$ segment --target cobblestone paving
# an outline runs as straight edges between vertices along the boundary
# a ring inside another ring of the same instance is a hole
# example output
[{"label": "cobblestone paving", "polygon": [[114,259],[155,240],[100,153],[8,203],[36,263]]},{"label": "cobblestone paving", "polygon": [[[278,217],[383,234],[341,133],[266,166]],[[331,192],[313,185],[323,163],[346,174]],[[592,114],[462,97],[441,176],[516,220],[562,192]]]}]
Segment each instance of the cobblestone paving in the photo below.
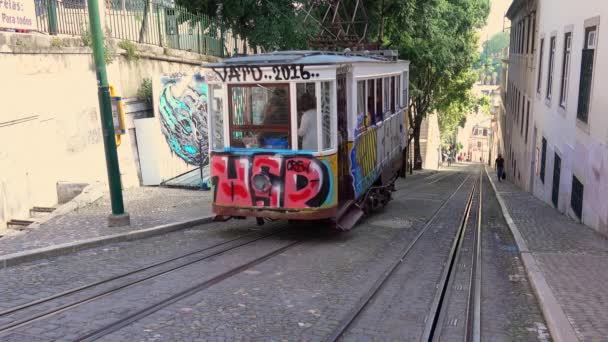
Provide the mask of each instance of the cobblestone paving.
[{"label": "cobblestone paving", "polygon": [[[78,340],[88,332],[101,328],[106,325],[119,321],[123,318],[147,306],[151,305],[189,288],[198,283],[202,283],[226,271],[281,247],[292,241],[290,237],[285,234],[277,238],[262,240],[233,251],[223,254],[221,258],[212,258],[156,278],[149,281],[123,290],[119,293],[98,299],[70,310],[30,324],[26,327],[18,328],[15,332],[22,334],[34,334],[39,338],[51,340],[57,339],[71,341]],[[49,330],[48,326],[59,326],[62,328]],[[182,341],[180,337],[174,341]]]},{"label": "cobblestone paving", "polygon": [[277,224],[270,225],[259,228],[249,222],[237,221],[230,221],[225,223],[215,223],[203,225],[165,235],[129,242],[118,243],[82,251],[77,253],[24,264],[0,270],[0,310],[2,310],[96,281],[137,269],[158,262],[244,235],[258,232],[262,233],[271,229],[276,228]]},{"label": "cobblestone paving", "polygon": [[545,277],[580,340],[585,341],[608,341],[608,292],[605,287],[608,282],[608,239],[590,228],[575,222],[560,213],[555,209],[528,193],[524,192],[509,182],[496,182],[495,176],[490,173],[498,190],[503,196],[509,211]]},{"label": "cobblestone paving", "polygon": [[[344,337],[346,341],[365,339],[381,341],[416,341],[420,340],[436,290],[436,285],[440,278],[444,263],[447,258],[455,233],[459,225],[459,220],[466,204],[466,200],[473,182],[471,177],[452,199],[439,213],[433,224],[414,246],[403,263],[385,284],[378,293],[351,326]],[[449,192],[453,192],[459,183]]]},{"label": "cobblestone paving", "polygon": [[[186,337],[194,337],[203,340],[294,340],[319,341],[325,338],[357,301],[359,294],[368,289],[396,255],[421,227],[424,220],[410,220],[413,212],[418,218],[430,216],[438,204],[421,205],[413,201],[399,202],[395,200],[382,214],[374,215],[350,233],[339,235],[304,245],[258,266],[249,273],[240,274],[145,319],[106,338],[105,341],[124,340],[134,341],[153,340],[180,340]],[[392,219],[393,225],[386,224]]]},{"label": "cobblestone paving", "polygon": [[111,213],[109,196],[107,194],[98,200],[85,207],[61,216],[57,216],[42,224],[38,228],[27,230],[17,235],[0,238],[0,255],[2,255],[74,241],[142,229],[164,224],[203,217],[211,214],[210,201],[212,195],[210,191],[199,191],[149,187],[127,188],[124,192],[125,210],[131,215],[131,225],[126,227],[107,227],[107,216]]},{"label": "cobblestone paving", "polygon": [[[470,328],[469,313],[470,298],[472,285],[471,280],[472,271],[475,248],[475,237],[477,229],[478,211],[480,198],[478,189],[473,194],[472,204],[462,242],[448,285],[446,296],[442,305],[437,323],[437,330],[434,335],[435,339],[439,341],[446,342],[454,341],[457,342],[465,341],[467,329]],[[477,180],[479,175],[475,175]]]},{"label": "cobblestone paving", "polygon": [[503,217],[499,204],[491,187],[484,174],[482,217],[482,303],[481,309],[482,319],[482,341],[549,341],[550,337],[536,298],[528,280],[513,237]]},{"label": "cobblestone paving", "polygon": [[[383,211],[370,216],[349,233],[329,233],[320,225],[292,227],[285,233],[216,257],[101,299],[0,336],[1,341],[33,341],[74,340],[91,330],[123,318],[128,314],[258,256],[269,252],[295,238],[303,240],[301,244],[281,254],[154,313],[106,337],[103,341],[224,341],[228,340],[263,341],[294,340],[319,341],[328,336],[341,320],[418,233],[428,219],[466,176],[462,171],[420,188],[407,195],[402,182],[393,202]],[[280,221],[258,228],[252,220],[209,224],[160,236],[129,242],[114,244],[0,270],[0,310],[135,269],[246,234],[263,234],[289,225]],[[419,335],[432,297],[442,261],[428,251],[443,251],[450,239],[441,238],[457,225],[469,190],[464,186],[429,232],[429,238],[411,251],[411,263],[401,269],[383,290],[383,295],[375,299],[368,312],[355,322],[346,340],[408,340]],[[428,174],[419,174],[406,180],[412,187],[424,181]]]}]

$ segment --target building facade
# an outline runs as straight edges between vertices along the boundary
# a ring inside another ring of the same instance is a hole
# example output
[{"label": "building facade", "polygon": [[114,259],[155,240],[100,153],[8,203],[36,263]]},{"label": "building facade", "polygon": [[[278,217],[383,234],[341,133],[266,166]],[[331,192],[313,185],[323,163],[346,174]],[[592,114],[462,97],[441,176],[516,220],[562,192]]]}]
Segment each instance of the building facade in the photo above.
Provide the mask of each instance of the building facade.
[{"label": "building facade", "polygon": [[507,12],[507,16],[511,21],[511,30],[507,78],[505,89],[506,95],[505,109],[506,113],[505,127],[503,129],[505,148],[506,173],[508,178],[528,192],[532,189],[535,164],[534,157],[535,146],[534,131],[530,124],[534,117],[533,104],[535,93],[534,81],[535,67],[535,56],[538,52],[539,47],[535,40],[537,29],[538,15],[537,10],[538,0],[515,0]]},{"label": "building facade", "polygon": [[608,19],[608,0],[583,0],[575,2],[568,0],[514,0],[506,15],[512,20],[508,78],[506,85],[504,132],[507,176],[520,186],[572,218],[608,235],[608,115],[608,96],[602,96],[603,87],[606,82],[600,75],[608,75],[608,35],[602,27],[602,20]]},{"label": "building facade", "polygon": [[[464,127],[459,127],[457,134],[457,143],[463,147],[459,154],[466,161],[490,163],[498,152],[494,145],[494,131],[492,127],[493,118],[498,110],[500,98],[499,93],[499,86],[493,85],[476,84],[473,88],[473,93],[478,96],[484,96],[488,98],[490,102],[490,112],[486,112],[480,108],[475,112],[468,113]],[[496,141],[499,143],[500,139]]]},{"label": "building facade", "polygon": [[540,71],[536,73],[536,85],[534,101],[534,125],[538,131],[536,141],[539,166],[536,171],[533,192],[537,196],[569,216],[586,224],[603,233],[608,235],[608,97],[603,93],[608,82],[600,76],[608,74],[608,34],[600,21],[608,19],[608,0],[583,0],[574,2],[567,0],[542,0],[539,7],[538,40],[542,53],[537,56],[535,63]]}]

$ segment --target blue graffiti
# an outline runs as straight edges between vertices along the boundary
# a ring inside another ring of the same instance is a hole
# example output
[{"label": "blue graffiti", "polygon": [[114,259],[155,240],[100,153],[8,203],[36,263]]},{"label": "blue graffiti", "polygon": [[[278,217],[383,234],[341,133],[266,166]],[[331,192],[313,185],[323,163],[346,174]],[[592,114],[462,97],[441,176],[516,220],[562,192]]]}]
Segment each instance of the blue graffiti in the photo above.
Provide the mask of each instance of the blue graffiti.
[{"label": "blue graffiti", "polygon": [[[160,114],[161,130],[172,152],[190,165],[203,166],[208,165],[209,161],[208,148],[208,86],[198,74],[188,79],[182,76],[166,77],[161,79],[162,88],[160,96],[160,103],[159,110]],[[181,82],[188,82],[187,85]]]}]

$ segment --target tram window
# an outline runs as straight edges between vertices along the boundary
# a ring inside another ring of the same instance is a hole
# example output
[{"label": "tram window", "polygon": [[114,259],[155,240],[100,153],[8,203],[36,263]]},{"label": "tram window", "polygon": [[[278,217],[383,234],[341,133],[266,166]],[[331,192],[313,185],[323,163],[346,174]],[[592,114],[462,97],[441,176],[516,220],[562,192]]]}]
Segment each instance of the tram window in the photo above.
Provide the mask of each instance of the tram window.
[{"label": "tram window", "polygon": [[397,76],[396,77],[396,103],[395,107],[400,109],[401,108],[403,107],[403,102],[401,94],[401,76],[399,75]]},{"label": "tram window", "polygon": [[373,79],[367,81],[367,105],[368,109],[367,116],[368,126],[375,124],[375,96],[374,98],[375,90],[375,80]]},{"label": "tram window", "polygon": [[236,147],[253,148],[290,149],[290,121],[289,90],[286,84],[264,86],[258,84],[255,85],[229,86],[231,137],[231,146]]},{"label": "tram window", "polygon": [[299,149],[316,151],[318,150],[317,127],[317,116],[318,116],[316,95],[315,94],[315,83],[298,83],[296,86],[296,97],[297,101],[296,105],[298,116],[298,128],[297,132],[298,136],[298,145]]},{"label": "tram window", "polygon": [[390,108],[390,98],[391,100],[390,91],[390,78],[386,77],[382,79],[384,84],[383,88],[384,92],[383,101],[383,109],[382,113],[384,114],[388,112]]},{"label": "tram window", "polygon": [[357,84],[357,128],[360,132],[367,126],[366,121],[367,117],[366,116],[366,108],[365,104],[366,96],[366,81],[358,81]]},{"label": "tram window", "polygon": [[321,113],[322,137],[322,148],[326,150],[331,148],[331,86],[331,82],[321,82]]},{"label": "tram window", "polygon": [[224,143],[223,119],[222,86],[218,85],[210,85],[211,90],[210,94],[211,98],[211,113],[213,117],[213,125],[212,129],[213,139],[213,149],[221,149],[225,146]]},{"label": "tram window", "polygon": [[376,122],[379,122],[383,120],[383,83],[382,78],[376,80],[377,87],[376,96]]},{"label": "tram window", "polygon": [[393,113],[395,113],[395,106],[396,108],[395,101],[395,76],[392,76],[390,79],[391,85],[390,90],[390,111]]}]

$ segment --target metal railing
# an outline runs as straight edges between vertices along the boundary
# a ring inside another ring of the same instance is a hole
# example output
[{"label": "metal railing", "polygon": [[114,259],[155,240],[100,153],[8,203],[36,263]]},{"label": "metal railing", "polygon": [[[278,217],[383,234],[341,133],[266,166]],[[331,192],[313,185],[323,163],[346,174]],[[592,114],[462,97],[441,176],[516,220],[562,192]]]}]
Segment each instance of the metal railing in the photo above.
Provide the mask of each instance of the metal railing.
[{"label": "metal railing", "polygon": [[38,31],[45,32],[52,34],[81,35],[85,32],[88,32],[88,14],[86,0],[35,0],[36,19]]},{"label": "metal railing", "polygon": [[[235,54],[252,53],[253,49],[247,46],[246,41],[225,28],[221,22],[202,14],[195,14],[178,5],[168,4],[150,0],[104,0],[106,35],[111,38],[193,52],[220,57],[227,57]],[[74,35],[84,37],[88,36],[88,13],[86,0],[35,0],[37,28],[41,33]]]}]

